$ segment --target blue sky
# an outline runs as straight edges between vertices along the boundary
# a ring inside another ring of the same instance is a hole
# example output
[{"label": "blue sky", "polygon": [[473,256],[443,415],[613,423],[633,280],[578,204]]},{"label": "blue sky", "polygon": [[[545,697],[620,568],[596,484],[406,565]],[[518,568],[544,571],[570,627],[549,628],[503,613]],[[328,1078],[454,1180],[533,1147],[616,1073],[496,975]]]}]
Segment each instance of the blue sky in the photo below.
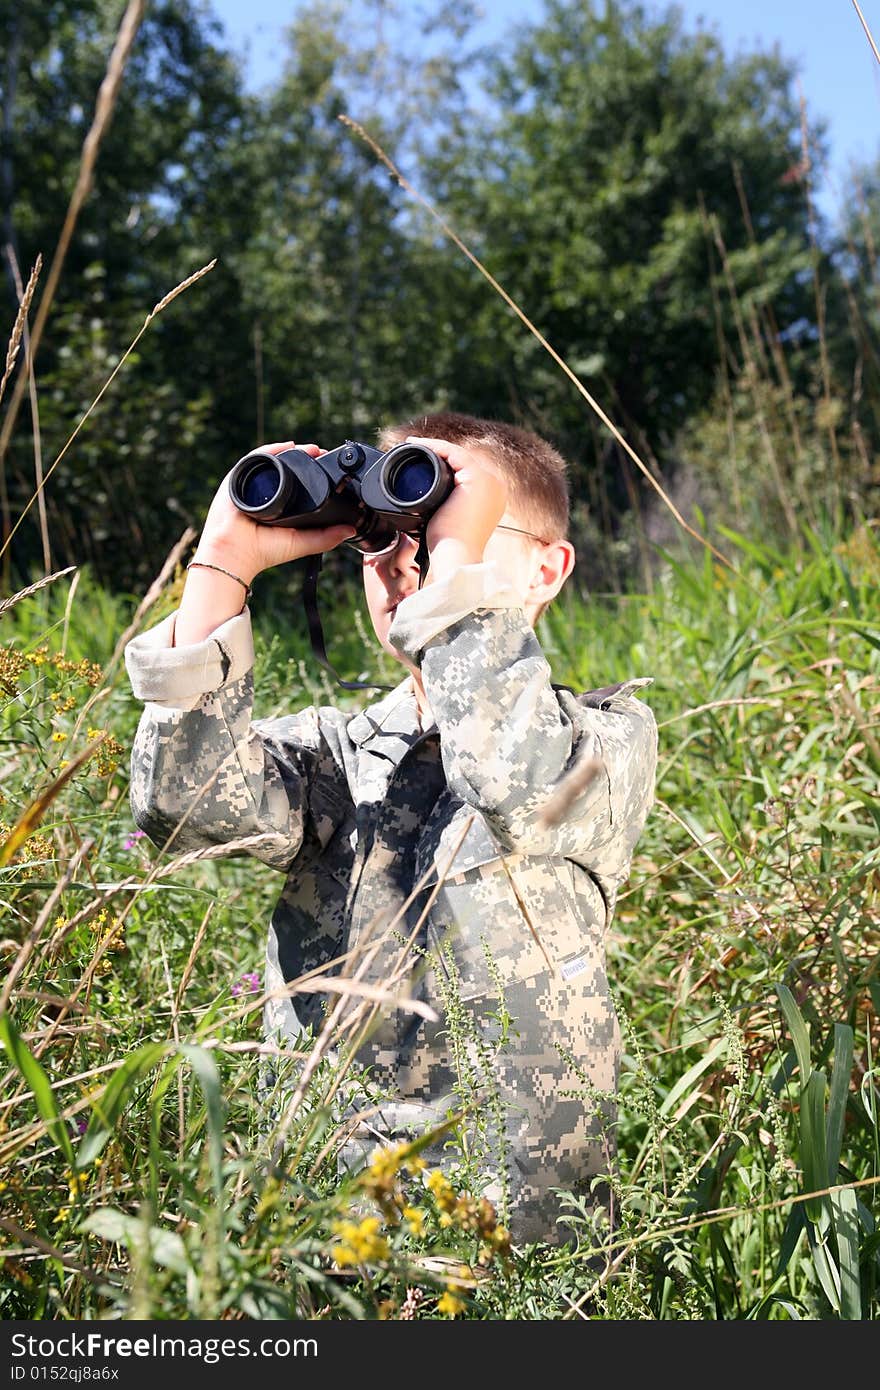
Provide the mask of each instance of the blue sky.
[{"label": "blue sky", "polygon": [[[797,62],[806,103],[812,119],[822,116],[827,121],[832,165],[827,185],[818,191],[818,204],[832,220],[839,205],[842,182],[853,162],[872,161],[880,152],[880,72],[851,0],[679,0],[688,27],[695,29],[700,21],[718,31],[730,55],[778,44],[783,54]],[[272,81],[279,72],[283,55],[282,32],[300,7],[300,0],[208,0],[208,6],[225,26],[229,46],[245,56],[248,84],[256,89]],[[483,21],[481,32],[487,40],[501,37],[519,21],[538,20],[544,8],[540,0],[482,0]],[[880,0],[858,0],[863,14],[880,48]],[[646,9],[665,9],[646,0]]]}]

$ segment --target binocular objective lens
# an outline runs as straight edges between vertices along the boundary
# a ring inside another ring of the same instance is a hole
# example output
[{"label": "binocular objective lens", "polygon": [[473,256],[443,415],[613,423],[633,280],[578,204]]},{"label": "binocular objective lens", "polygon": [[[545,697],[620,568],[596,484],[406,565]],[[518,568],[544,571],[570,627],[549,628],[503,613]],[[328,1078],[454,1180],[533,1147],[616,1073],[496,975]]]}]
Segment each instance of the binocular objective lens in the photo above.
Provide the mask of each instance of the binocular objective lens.
[{"label": "binocular objective lens", "polygon": [[419,452],[414,451],[410,454],[405,454],[394,464],[386,483],[387,490],[396,500],[406,503],[417,503],[429,494],[435,483],[436,477],[436,468],[432,461]]},{"label": "binocular objective lens", "polygon": [[276,496],[281,483],[278,467],[266,462],[259,462],[246,472],[239,484],[239,494],[242,502],[248,507],[255,508],[264,506]]}]

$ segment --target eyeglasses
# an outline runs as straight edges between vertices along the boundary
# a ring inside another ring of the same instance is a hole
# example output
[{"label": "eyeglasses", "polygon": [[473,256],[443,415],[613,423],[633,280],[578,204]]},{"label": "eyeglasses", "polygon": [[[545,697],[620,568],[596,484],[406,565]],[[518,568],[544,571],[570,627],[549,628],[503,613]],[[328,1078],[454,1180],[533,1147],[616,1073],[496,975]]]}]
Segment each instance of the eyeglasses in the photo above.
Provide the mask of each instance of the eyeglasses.
[{"label": "eyeglasses", "polygon": [[[371,561],[391,555],[399,549],[401,542],[404,538],[411,539],[416,546],[418,541],[408,533],[401,531],[393,542],[384,549],[363,554],[364,562]],[[532,532],[504,524],[498,524],[495,529],[506,531],[528,537],[535,540],[544,545],[551,543]]]}]

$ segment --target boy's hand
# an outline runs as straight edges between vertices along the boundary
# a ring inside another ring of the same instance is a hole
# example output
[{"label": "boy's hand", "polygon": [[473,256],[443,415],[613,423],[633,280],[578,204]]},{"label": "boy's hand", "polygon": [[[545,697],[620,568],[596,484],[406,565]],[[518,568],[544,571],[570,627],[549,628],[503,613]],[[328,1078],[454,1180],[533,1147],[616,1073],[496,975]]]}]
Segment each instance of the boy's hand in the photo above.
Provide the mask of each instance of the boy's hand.
[{"label": "boy's hand", "polygon": [[[305,529],[262,525],[240,511],[229,496],[228,473],[221,483],[210,505],[194,559],[220,565],[236,574],[250,586],[255,576],[267,568],[334,548],[356,534],[354,526],[337,524],[326,528]],[[316,458],[328,452],[315,444],[296,445],[292,440],[263,446],[265,452],[277,454],[293,448],[298,448]]]},{"label": "boy's hand", "polygon": [[433,515],[427,526],[426,537],[431,560],[432,578],[436,579],[462,565],[482,562],[486,544],[507,509],[508,484],[491,459],[477,449],[465,448],[441,439],[408,436],[407,442],[418,443],[431,449],[448,463],[454,474],[454,489]]}]

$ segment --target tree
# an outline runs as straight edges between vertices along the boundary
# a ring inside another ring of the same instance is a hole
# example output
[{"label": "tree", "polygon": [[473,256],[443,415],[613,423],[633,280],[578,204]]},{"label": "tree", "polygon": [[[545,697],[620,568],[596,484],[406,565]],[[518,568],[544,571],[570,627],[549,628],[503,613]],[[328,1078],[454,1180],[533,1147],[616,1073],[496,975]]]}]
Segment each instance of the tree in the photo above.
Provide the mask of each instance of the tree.
[{"label": "tree", "polygon": [[[736,352],[735,315],[712,230],[717,222],[739,308],[747,314],[770,303],[779,329],[813,322],[806,202],[796,173],[801,157],[800,110],[792,90],[793,66],[776,53],[728,59],[713,33],[688,34],[675,7],[654,19],[636,4],[549,0],[543,20],[520,31],[490,65],[491,110],[471,122],[462,164],[471,173],[465,182],[451,172],[459,150],[436,161],[436,182],[449,182],[452,220],[488,267],[584,381],[636,447],[670,465],[677,429],[712,396],[718,359],[717,299],[723,317],[721,330]],[[485,286],[469,297],[467,315],[479,370],[466,369],[454,386],[461,404],[510,403],[522,416],[545,423],[580,466],[578,480],[583,490],[600,451],[586,405],[533,338],[520,327]],[[625,506],[619,457],[605,450],[614,510]],[[821,152],[819,129],[810,138]]]},{"label": "tree", "polygon": [[[149,7],[127,68],[116,109],[99,155],[93,191],[82,212],[35,366],[43,447],[48,458],[58,451],[158,299],[242,232],[249,205],[245,161],[248,113],[234,63],[215,41],[219,29],[187,0],[163,0]],[[196,435],[221,437],[224,425],[206,409],[213,392],[236,398],[224,345],[243,332],[233,324],[239,300],[224,268],[158,321],[122,377],[46,488],[56,560],[92,563],[103,578],[130,582],[154,565],[157,545],[167,550],[167,504],[183,506],[201,493],[203,476],[193,463]],[[38,251],[49,262],[60,231],[96,98],[124,5],[100,0],[69,0],[46,7],[31,0],[2,9],[7,34],[17,35],[5,73],[6,234],[25,276]],[[33,438],[22,410],[7,462],[13,516],[33,493]],[[16,569],[26,575],[40,549],[30,518],[14,540]],[[198,351],[210,332],[211,352]]]}]

